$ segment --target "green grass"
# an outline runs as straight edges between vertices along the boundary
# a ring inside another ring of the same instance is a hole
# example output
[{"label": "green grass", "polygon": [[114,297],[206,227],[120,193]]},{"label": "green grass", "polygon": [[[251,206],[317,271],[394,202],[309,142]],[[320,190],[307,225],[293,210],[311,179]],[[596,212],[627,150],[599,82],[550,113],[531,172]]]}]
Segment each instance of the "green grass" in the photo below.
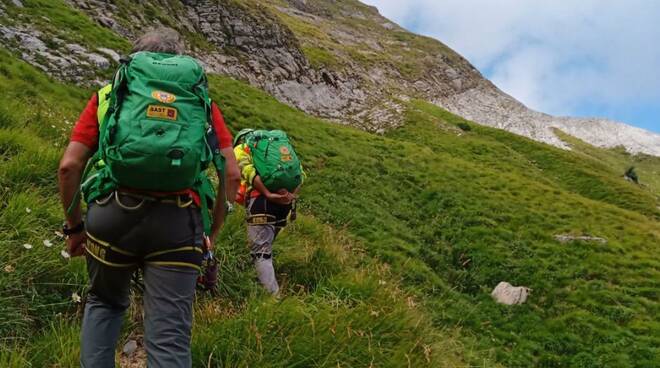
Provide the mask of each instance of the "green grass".
[{"label": "green grass", "polygon": [[602,163],[612,171],[612,174],[617,174],[622,177],[626,170],[632,166],[641,172],[643,176],[640,179],[640,184],[651,192],[655,194],[660,202],[660,158],[643,154],[631,155],[621,148],[606,150],[596,148],[574,137],[568,135],[560,131],[555,131],[558,136],[563,140],[571,145],[573,152],[586,159],[598,161]]},{"label": "green grass", "polygon": [[[217,252],[222,261],[220,295],[198,300],[193,347],[195,366],[341,366],[505,366],[648,367],[660,365],[660,295],[660,263],[657,250],[660,239],[658,200],[660,161],[646,156],[631,157],[617,150],[601,150],[564,136],[575,150],[564,151],[499,130],[481,127],[424,102],[410,101],[403,127],[382,137],[319,120],[280,103],[263,92],[226,77],[211,77],[212,94],[234,132],[242,127],[281,128],[289,132],[310,174],[300,202],[304,215],[276,241],[276,261],[285,297],[278,302],[264,295],[256,284],[247,249],[241,211],[230,218]],[[57,83],[5,51],[0,52],[0,191],[0,367],[73,366],[77,360],[80,305],[70,301],[73,291],[84,296],[85,272],[82,260],[66,262],[58,254],[63,244],[54,236],[62,217],[55,186],[56,166],[71,126],[92,91]],[[526,305],[511,307],[497,305],[488,294],[502,280],[534,289]],[[581,242],[558,244],[553,235],[564,234],[603,236],[608,244]],[[62,9],[63,3],[55,1],[58,28],[82,16]],[[635,165],[644,187],[626,182],[621,176],[629,163]],[[81,27],[80,42],[95,45],[98,26]],[[123,339],[140,328],[137,310],[131,310]],[[49,249],[41,243],[48,238],[55,244]]]},{"label": "green grass", "polygon": [[[407,366],[465,366],[463,349],[455,329],[433,327],[428,314],[413,301],[413,295],[401,289],[396,276],[380,263],[366,256],[360,241],[348,234],[323,224],[308,212],[281,234],[276,246],[276,263],[285,299],[278,302],[265,295],[257,285],[247,250],[243,215],[240,211],[231,217],[222,235],[217,252],[221,262],[221,284],[218,297],[201,295],[196,307],[195,337],[193,344],[195,366],[255,366]],[[61,225],[62,211],[57,197],[56,168],[72,122],[91,93],[53,81],[4,51],[0,52],[4,72],[0,76],[0,87],[9,93],[0,103],[0,192],[0,291],[0,365],[10,367],[75,366],[78,359],[81,306],[72,300],[72,292],[85,297],[86,278],[83,260],[66,261],[59,254],[64,244],[54,233]],[[140,329],[139,309],[133,308],[126,320],[123,340]],[[53,247],[45,247],[43,240],[51,240]],[[23,243],[33,244],[32,249],[24,249]]]},{"label": "green grass", "polygon": [[[436,107],[416,102],[411,103],[406,126],[382,138],[347,128],[330,125],[286,107],[258,91],[228,79],[213,79],[216,100],[221,102],[228,120],[235,129],[246,126],[283,128],[291,134],[311,174],[303,198],[303,207],[322,220],[343,228],[364,242],[367,253],[390,265],[406,286],[422,298],[437,326],[461,326],[466,344],[473,343],[474,349],[509,366],[608,365],[644,367],[655,364],[658,352],[658,272],[657,246],[660,234],[655,198],[645,189],[625,183],[618,171],[602,163],[507,133],[471,124]],[[490,300],[489,291],[501,280],[531,287],[535,292],[526,306],[502,307]],[[608,245],[585,243],[559,244],[553,236],[566,233],[607,237]],[[459,134],[458,123],[469,124],[473,130]]]}]

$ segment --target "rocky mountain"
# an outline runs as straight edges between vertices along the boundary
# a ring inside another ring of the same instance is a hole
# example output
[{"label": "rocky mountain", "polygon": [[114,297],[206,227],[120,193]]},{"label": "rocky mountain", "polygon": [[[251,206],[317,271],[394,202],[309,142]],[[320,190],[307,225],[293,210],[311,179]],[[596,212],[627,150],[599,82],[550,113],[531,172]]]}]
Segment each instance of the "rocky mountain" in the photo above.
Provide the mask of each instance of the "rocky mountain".
[{"label": "rocky mountain", "polygon": [[[126,38],[136,37],[146,26],[165,25],[178,29],[187,39],[191,52],[204,62],[209,70],[244,80],[267,91],[281,101],[313,115],[380,133],[401,125],[408,101],[412,99],[426,100],[478,123],[499,128],[563,148],[571,148],[554,133],[556,128],[596,146],[609,147],[623,146],[630,152],[660,156],[660,135],[619,123],[604,120],[555,117],[531,110],[501,91],[486,79],[465,59],[438,41],[410,33],[380,15],[376,9],[354,0],[188,0],[181,1],[68,0],[69,4],[87,14],[99,24]],[[23,59],[63,80],[103,82],[107,75],[100,72],[117,62],[120,54],[129,52],[129,45],[118,41],[113,48],[75,42],[75,29],[50,29],[42,22],[21,12],[21,0],[0,1],[0,15],[8,13],[10,21],[0,23],[0,40],[22,54]]]}]

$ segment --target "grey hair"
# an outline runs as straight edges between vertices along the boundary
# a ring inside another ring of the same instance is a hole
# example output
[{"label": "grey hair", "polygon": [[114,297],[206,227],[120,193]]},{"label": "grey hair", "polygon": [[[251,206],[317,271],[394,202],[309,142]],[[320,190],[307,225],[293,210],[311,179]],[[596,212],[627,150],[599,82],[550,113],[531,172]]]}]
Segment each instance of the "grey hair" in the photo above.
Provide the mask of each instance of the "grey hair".
[{"label": "grey hair", "polygon": [[132,53],[142,51],[159,52],[175,54],[183,54],[185,51],[185,47],[181,35],[174,29],[167,27],[161,27],[157,28],[153,28],[149,30],[135,41]]}]

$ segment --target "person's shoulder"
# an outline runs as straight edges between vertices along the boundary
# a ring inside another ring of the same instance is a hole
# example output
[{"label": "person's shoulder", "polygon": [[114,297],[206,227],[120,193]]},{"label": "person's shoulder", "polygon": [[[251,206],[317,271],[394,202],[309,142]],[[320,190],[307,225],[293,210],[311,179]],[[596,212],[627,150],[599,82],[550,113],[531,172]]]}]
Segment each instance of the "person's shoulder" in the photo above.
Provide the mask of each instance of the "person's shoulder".
[{"label": "person's shoulder", "polygon": [[242,143],[235,146],[234,149],[236,152],[249,154],[251,153],[250,148],[246,143]]}]

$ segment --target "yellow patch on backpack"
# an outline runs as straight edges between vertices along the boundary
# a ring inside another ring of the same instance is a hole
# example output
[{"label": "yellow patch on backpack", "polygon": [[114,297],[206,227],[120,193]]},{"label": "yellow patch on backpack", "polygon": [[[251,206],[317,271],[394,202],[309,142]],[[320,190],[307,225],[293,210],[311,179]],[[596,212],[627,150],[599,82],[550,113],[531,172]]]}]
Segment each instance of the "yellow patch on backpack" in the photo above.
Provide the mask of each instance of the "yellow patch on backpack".
[{"label": "yellow patch on backpack", "polygon": [[164,119],[169,120],[177,120],[177,109],[172,107],[163,106],[157,105],[149,105],[147,111],[147,117],[152,118]]},{"label": "yellow patch on backpack", "polygon": [[163,103],[172,103],[176,101],[176,96],[173,94],[167,92],[156,90],[151,93],[153,98]]},{"label": "yellow patch on backpack", "polygon": [[285,162],[293,160],[289,150],[286,146],[282,146],[279,151],[280,151],[280,157],[281,161]]}]

